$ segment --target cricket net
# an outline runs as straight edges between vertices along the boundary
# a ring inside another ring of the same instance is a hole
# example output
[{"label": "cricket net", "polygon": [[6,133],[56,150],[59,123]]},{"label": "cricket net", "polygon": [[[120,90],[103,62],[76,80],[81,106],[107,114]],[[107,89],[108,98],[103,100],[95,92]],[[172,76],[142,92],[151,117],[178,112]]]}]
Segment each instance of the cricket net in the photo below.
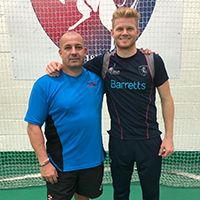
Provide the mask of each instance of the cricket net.
[{"label": "cricket net", "polygon": [[[175,152],[168,158],[163,159],[161,179],[161,184],[176,187],[200,187],[200,135],[199,131],[200,117],[200,55],[200,20],[200,0],[194,0],[115,0],[84,0],[80,1],[74,0],[0,0],[0,7],[0,120],[0,189],[44,185],[45,183],[41,178],[37,159],[30,144],[26,130],[27,124],[23,121],[27,108],[30,92],[34,81],[45,73],[45,67],[51,60],[60,61],[58,50],[58,42],[61,35],[66,31],[73,29],[83,34],[88,51],[86,60],[92,59],[93,57],[113,48],[113,41],[110,35],[112,13],[117,7],[122,6],[134,7],[142,14],[139,24],[141,33],[137,41],[137,46],[151,49],[159,53],[163,59],[170,77],[170,85],[175,104],[174,137]],[[105,105],[103,109],[102,122],[102,132],[105,149],[108,153],[108,134],[110,119]],[[112,184],[108,154],[105,164],[104,184]],[[164,128],[159,99],[157,97],[158,120],[164,136]],[[132,182],[139,181],[136,167],[132,177]]]}]

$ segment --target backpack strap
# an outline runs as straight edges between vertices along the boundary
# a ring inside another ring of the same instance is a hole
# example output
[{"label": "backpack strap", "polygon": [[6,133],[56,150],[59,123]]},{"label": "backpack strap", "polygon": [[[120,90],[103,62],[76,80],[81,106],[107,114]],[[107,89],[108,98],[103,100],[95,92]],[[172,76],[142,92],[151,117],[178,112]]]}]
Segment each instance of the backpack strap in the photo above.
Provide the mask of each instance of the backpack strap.
[{"label": "backpack strap", "polygon": [[154,54],[152,53],[150,54],[146,54],[145,56],[147,60],[147,62],[150,68],[152,75],[153,79],[155,76],[155,71],[154,58]]},{"label": "backpack strap", "polygon": [[110,51],[107,52],[104,54],[102,68],[101,77],[104,78],[108,67],[108,62],[111,54],[112,56],[115,52],[116,51],[108,52]]}]

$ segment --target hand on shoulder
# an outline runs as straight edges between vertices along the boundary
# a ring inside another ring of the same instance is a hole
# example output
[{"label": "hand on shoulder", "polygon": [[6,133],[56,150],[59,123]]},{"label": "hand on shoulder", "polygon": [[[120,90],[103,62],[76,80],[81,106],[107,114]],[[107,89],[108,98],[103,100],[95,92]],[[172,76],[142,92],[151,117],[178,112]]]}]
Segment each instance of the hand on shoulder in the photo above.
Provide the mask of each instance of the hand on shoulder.
[{"label": "hand on shoulder", "polygon": [[51,62],[47,64],[46,69],[46,73],[47,75],[52,77],[56,77],[60,75],[60,71],[62,68],[62,64],[58,62],[52,61]]}]

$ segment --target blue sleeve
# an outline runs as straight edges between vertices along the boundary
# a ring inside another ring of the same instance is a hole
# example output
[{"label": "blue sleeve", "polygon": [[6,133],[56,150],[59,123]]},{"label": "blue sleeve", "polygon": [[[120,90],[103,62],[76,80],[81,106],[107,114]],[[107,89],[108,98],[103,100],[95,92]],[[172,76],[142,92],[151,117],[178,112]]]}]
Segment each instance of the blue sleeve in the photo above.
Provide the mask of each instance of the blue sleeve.
[{"label": "blue sleeve", "polygon": [[159,55],[155,54],[154,53],[154,58],[155,72],[154,83],[156,87],[158,87],[162,85],[164,83],[169,79],[164,63],[162,59]]},{"label": "blue sleeve", "polygon": [[84,68],[85,68],[90,71],[96,74],[101,77],[101,74],[103,62],[103,55],[100,55],[96,57],[89,61],[84,64]]},{"label": "blue sleeve", "polygon": [[29,101],[28,109],[24,120],[30,123],[40,126],[42,126],[46,119],[48,115],[48,108],[47,95],[44,89],[45,87],[45,82],[40,79],[36,81],[32,89]]}]

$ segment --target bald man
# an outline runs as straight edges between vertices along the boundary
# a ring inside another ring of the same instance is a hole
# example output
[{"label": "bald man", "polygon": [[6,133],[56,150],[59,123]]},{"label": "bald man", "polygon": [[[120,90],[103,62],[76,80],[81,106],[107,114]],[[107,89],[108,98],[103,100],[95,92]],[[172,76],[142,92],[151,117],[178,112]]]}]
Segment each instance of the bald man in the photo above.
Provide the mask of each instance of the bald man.
[{"label": "bald man", "polygon": [[[27,131],[33,148],[39,161],[41,175],[47,186],[47,199],[60,200],[70,200],[74,194],[75,200],[89,200],[89,198],[96,198],[102,194],[103,163],[104,159],[104,155],[102,143],[101,126],[101,115],[104,87],[102,79],[97,75],[83,68],[83,62],[87,52],[87,49],[84,44],[84,40],[80,34],[72,31],[66,33],[61,36],[59,53],[62,60],[62,70],[59,77],[55,77],[43,76],[36,81],[33,87],[29,101],[29,107],[25,119],[28,123]],[[45,136],[47,141],[45,146],[43,133],[41,127],[45,122]]]}]

